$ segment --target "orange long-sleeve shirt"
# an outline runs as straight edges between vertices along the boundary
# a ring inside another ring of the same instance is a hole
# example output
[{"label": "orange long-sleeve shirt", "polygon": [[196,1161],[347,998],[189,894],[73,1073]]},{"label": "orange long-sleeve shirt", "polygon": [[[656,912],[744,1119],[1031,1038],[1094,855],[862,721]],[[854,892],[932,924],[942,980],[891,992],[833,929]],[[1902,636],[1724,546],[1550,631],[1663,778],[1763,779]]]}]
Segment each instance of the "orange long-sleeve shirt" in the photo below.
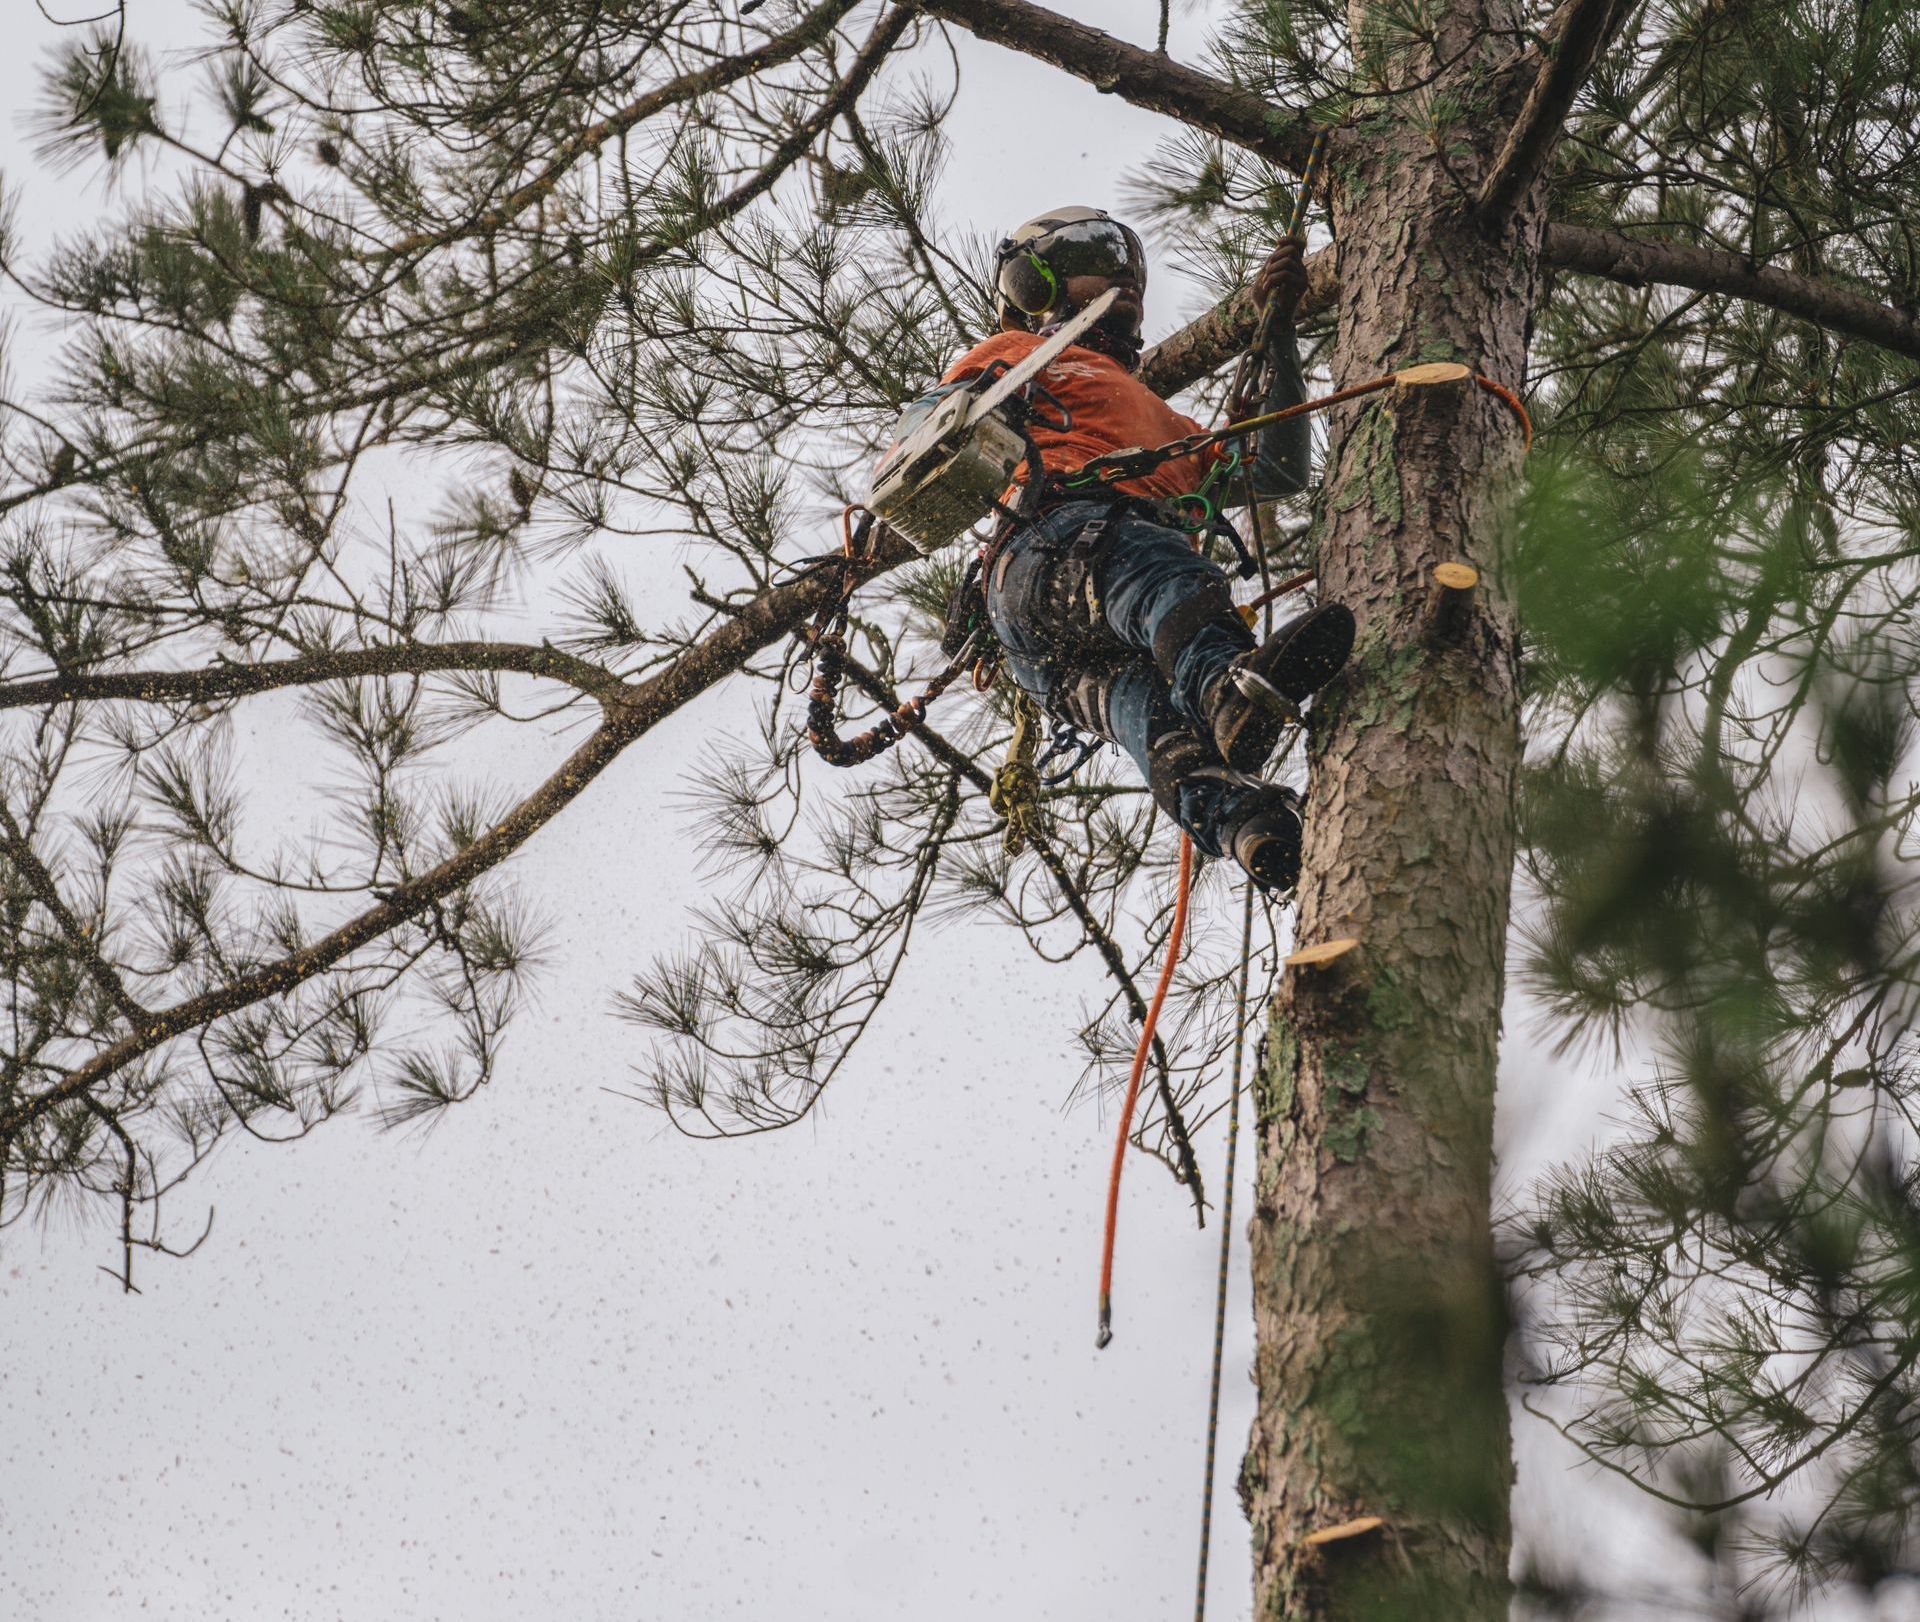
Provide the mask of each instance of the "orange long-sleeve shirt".
[{"label": "orange long-sleeve shirt", "polygon": [[[1156,446],[1201,430],[1201,424],[1177,411],[1110,356],[1076,345],[1068,347],[1039,375],[1038,382],[1067,406],[1073,425],[1065,434],[1034,423],[1030,427],[1047,470],[1072,473],[1092,458],[1121,450]],[[1166,499],[1193,492],[1221,452],[1213,446],[1165,464],[1146,476],[1110,487],[1152,499]],[[1040,335],[1017,331],[998,334],[973,347],[942,376],[945,384],[977,374],[996,361],[1016,364],[1044,341]]]}]

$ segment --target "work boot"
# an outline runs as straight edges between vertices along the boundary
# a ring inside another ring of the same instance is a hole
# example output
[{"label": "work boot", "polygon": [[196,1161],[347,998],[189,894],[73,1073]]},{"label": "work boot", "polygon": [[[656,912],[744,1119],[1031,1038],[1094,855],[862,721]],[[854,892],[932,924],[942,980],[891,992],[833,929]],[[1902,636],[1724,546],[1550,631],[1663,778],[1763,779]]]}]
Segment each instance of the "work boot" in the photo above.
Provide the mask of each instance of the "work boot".
[{"label": "work boot", "polygon": [[1353,645],[1355,624],[1351,610],[1329,602],[1291,621],[1259,646],[1236,658],[1209,691],[1204,704],[1217,748],[1228,765],[1239,771],[1258,772],[1266,763],[1286,726],[1299,718],[1298,705],[1332,679],[1345,664]]},{"label": "work boot", "polygon": [[1228,848],[1235,861],[1264,889],[1285,894],[1294,888],[1301,872],[1303,827],[1299,812],[1299,798],[1292,790],[1272,785],[1233,832]]}]

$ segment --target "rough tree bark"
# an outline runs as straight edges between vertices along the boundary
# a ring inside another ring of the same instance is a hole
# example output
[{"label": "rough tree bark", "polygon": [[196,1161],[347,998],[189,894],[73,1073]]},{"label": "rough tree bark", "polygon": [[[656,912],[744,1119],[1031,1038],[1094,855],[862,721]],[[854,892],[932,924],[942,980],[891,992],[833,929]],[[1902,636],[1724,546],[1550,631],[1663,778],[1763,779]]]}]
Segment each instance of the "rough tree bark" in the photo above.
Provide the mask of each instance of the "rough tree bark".
[{"label": "rough tree bark", "polygon": [[[1514,611],[1504,588],[1503,511],[1523,442],[1516,418],[1488,391],[1459,383],[1381,395],[1336,417],[1323,487],[1318,559],[1324,596],[1351,605],[1360,625],[1355,657],[1315,718],[1298,943],[1354,938],[1359,946],[1328,965],[1287,970],[1272,1002],[1268,1060],[1258,1084],[1258,1187],[1252,1234],[1259,1410],[1241,1482],[1255,1537],[1258,1618],[1490,1618],[1506,1614],[1510,1443],[1501,1380],[1502,1321],[1489,1240],[1493,1097],[1514,831],[1519,705]],[[1491,380],[1520,382],[1542,233],[1538,185],[1529,177],[1514,208],[1482,214],[1473,201],[1529,88],[1528,63],[1500,38],[1519,21],[1518,8],[1495,1],[1447,8],[1432,53],[1444,67],[1435,97],[1392,98],[1337,138],[1331,170],[1341,314],[1331,363],[1337,387],[1423,361],[1463,361]],[[1455,559],[1475,565],[1482,583],[1467,596],[1438,586],[1433,569]],[[1461,98],[1459,119],[1437,129],[1418,120],[1450,88]],[[1376,20],[1356,4],[1354,38]]]}]

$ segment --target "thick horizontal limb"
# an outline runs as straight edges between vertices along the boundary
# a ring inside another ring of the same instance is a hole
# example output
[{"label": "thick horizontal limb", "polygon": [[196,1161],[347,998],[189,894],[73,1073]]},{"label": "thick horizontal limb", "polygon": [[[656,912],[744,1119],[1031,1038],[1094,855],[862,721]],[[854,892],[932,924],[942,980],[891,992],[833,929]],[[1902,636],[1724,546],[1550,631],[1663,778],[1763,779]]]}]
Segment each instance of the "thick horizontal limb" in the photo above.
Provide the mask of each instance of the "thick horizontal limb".
[{"label": "thick horizontal limb", "polygon": [[1555,268],[1592,275],[1634,286],[1660,284],[1746,299],[1814,324],[1830,332],[1862,339],[1906,356],[1920,358],[1920,317],[1912,310],[1893,307],[1837,283],[1753,263],[1741,255],[1574,225],[1549,225],[1541,251],[1542,262]]},{"label": "thick horizontal limb", "polygon": [[1314,131],[1301,114],[1274,107],[1255,94],[1025,0],[904,0],[921,13],[962,26],[979,38],[1030,54],[1130,103],[1165,114],[1191,127],[1214,133],[1297,173],[1304,170]]},{"label": "thick horizontal limb", "polygon": [[[1541,263],[1556,269],[1591,275],[1633,286],[1657,283],[1750,300],[1841,335],[1856,337],[1905,356],[1920,358],[1920,314],[1881,303],[1837,283],[1751,263],[1739,255],[1575,225],[1549,225],[1541,249]],[[1208,375],[1241,353],[1251,339],[1256,323],[1250,292],[1242,289],[1149,350],[1143,358],[1140,376],[1157,392],[1167,397]],[[1306,261],[1311,282],[1299,309],[1302,317],[1322,313],[1338,302],[1339,284],[1331,250],[1323,250]]]},{"label": "thick horizontal limb", "polygon": [[249,663],[229,660],[197,670],[138,670],[97,673],[73,672],[0,684],[0,710],[62,703],[119,700],[153,703],[202,703],[336,680],[452,672],[511,672],[560,680],[607,703],[619,703],[625,689],[618,676],[589,661],[548,645],[464,641],[445,643],[405,643],[329,651],[286,659]]},{"label": "thick horizontal limb", "polygon": [[[738,670],[749,658],[798,628],[839,586],[838,570],[820,572],[759,594],[702,642],[654,676],[607,701],[604,721],[558,770],[477,840],[435,867],[385,892],[384,899],[310,944],[199,995],[152,1014],[128,1034],[0,1118],[1,1142],[61,1104],[85,1097],[117,1071],[171,1039],[264,999],[284,994],[338,964],[352,952],[388,934],[497,865],[569,805],[636,739],[702,692]],[[868,579],[917,555],[884,531],[877,557],[862,566]]]},{"label": "thick horizontal limb", "polygon": [[[956,23],[980,37],[1031,54],[1139,106],[1162,112],[1297,171],[1304,166],[1313,131],[1304,116],[1271,108],[1258,96],[1024,0],[904,0],[928,16]],[[1842,334],[1861,338],[1906,355],[1920,357],[1920,319],[1829,282],[1750,264],[1737,255],[1639,239],[1581,226],[1552,225],[1540,252],[1544,264],[1631,284],[1660,283],[1746,298]],[[1160,345],[1149,357],[1142,372],[1160,393],[1176,392],[1242,350],[1253,328],[1240,294]],[[1577,26],[1611,28],[1616,18],[1602,0],[1572,0],[1563,10],[1555,58],[1575,56],[1569,37]],[[1332,266],[1316,270],[1307,308],[1325,308],[1338,294]],[[1542,89],[1538,128],[1544,130],[1559,89]]]}]

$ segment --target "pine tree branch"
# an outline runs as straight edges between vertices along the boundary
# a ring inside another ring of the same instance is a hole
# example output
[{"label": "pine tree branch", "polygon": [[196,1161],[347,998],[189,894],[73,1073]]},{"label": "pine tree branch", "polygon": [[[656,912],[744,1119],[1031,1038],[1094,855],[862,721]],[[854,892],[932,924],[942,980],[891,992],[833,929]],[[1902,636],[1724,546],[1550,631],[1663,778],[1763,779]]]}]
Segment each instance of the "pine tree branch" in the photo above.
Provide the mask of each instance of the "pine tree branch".
[{"label": "pine tree branch", "polygon": [[618,706],[626,689],[617,675],[592,662],[549,645],[464,641],[447,643],[408,643],[331,651],[255,664],[229,660],[200,670],[129,671],[92,674],[70,673],[0,684],[0,710],[57,703],[127,700],[149,703],[201,703],[335,680],[455,671],[503,671],[561,680],[609,706]]},{"label": "pine tree branch", "polygon": [[1914,311],[1886,305],[1834,282],[1756,264],[1737,254],[1636,237],[1577,225],[1549,225],[1542,248],[1541,261],[1555,268],[1596,276],[1633,286],[1660,284],[1746,299],[1840,334],[1865,340],[1908,357],[1920,358],[1920,318]]},{"label": "pine tree branch", "polygon": [[[1755,264],[1735,254],[1634,237],[1579,225],[1548,225],[1540,261],[1550,267],[1638,286],[1654,283],[1746,299],[1837,333],[1871,342],[1899,354],[1920,359],[1920,314],[1884,304],[1831,281]],[[1211,373],[1243,351],[1256,326],[1250,293],[1242,289],[1146,352],[1138,375],[1157,393],[1168,397]],[[1302,316],[1321,313],[1337,302],[1340,291],[1332,249],[1309,257],[1310,286],[1299,307]]]},{"label": "pine tree branch", "polygon": [[[1033,827],[1026,836],[1038,859],[1047,869],[1065,903],[1104,962],[1136,1024],[1145,1022],[1149,1010],[1118,943],[1101,923],[1069,871],[1066,862],[1043,831]],[[1175,1148],[1177,1179],[1188,1188],[1203,1228],[1206,1206],[1204,1184],[1185,1117],[1171,1091],[1169,1058],[1160,1035],[1155,1035],[1152,1046],[1156,1064],[1156,1082],[1161,1104]],[[991,779],[975,760],[936,731],[922,723],[909,735],[984,796],[991,788]],[[864,693],[891,711],[899,707],[898,693],[874,671],[849,655],[845,660],[847,675]]]},{"label": "pine tree branch", "polygon": [[[315,942],[147,1018],[128,1034],[0,1118],[0,1144],[61,1104],[85,1097],[119,1070],[173,1038],[267,998],[282,995],[339,963],[354,951],[390,933],[498,865],[575,800],[636,739],[798,626],[840,588],[839,570],[823,570],[759,594],[704,641],[657,674],[608,703],[602,724],[551,776],[477,840],[433,868],[386,891],[383,899]],[[861,563],[861,578],[869,579],[918,555],[882,529],[875,557]]]},{"label": "pine tree branch", "polygon": [[534,179],[517,188],[493,209],[466,224],[408,237],[386,249],[382,257],[397,258],[447,244],[467,235],[487,235],[501,228],[548,196],[574,166],[658,112],[719,90],[759,72],[784,64],[825,41],[835,27],[856,7],[860,0],[828,0],[786,33],[772,37],[755,50],[719,60],[702,69],[678,77],[646,93],[574,136]]},{"label": "pine tree branch", "polygon": [[734,216],[769,189],[800,157],[835,119],[854,105],[892,49],[914,18],[914,11],[903,5],[882,19],[861,48],[847,74],[821,106],[782,141],[751,179],[741,184],[700,217],[699,226],[701,230]]},{"label": "pine tree branch", "polygon": [[1549,158],[1576,97],[1599,56],[1632,9],[1635,0],[1567,0],[1549,24],[1545,48],[1528,54],[1539,62],[1536,77],[1524,103],[1476,197],[1474,206],[1483,216],[1498,217],[1510,211],[1534,183]]},{"label": "pine tree branch", "polygon": [[[657,260],[700,233],[730,220],[773,187],[832,123],[852,107],[916,16],[904,7],[883,17],[829,97],[778,144],[759,169],[703,211],[693,230],[657,240],[630,258],[634,267]],[[341,414],[419,394],[523,360],[530,349],[547,347],[551,335],[536,323],[530,330],[487,349],[463,352],[471,337],[463,332],[440,348],[454,357],[430,371],[415,371],[420,355],[403,367],[387,359],[383,381],[353,393],[324,392],[288,403],[286,409],[293,420]],[[143,442],[103,459],[0,496],[0,515],[71,484],[95,482],[120,470],[132,458],[157,454],[176,455],[207,443],[213,435],[204,430],[176,440]],[[384,252],[388,260],[496,229],[547,195],[565,170],[558,162],[542,178],[510,197],[500,210],[466,226],[416,236]],[[809,37],[777,57],[755,63],[755,68],[784,60],[824,35],[858,0],[837,0],[783,40],[791,42],[811,28]],[[678,93],[657,104],[647,97],[629,107],[635,121],[685,96]],[[588,151],[629,127],[621,123],[598,137]],[[673,83],[683,86],[703,76],[692,75]],[[494,337],[511,330],[496,326]]]},{"label": "pine tree branch", "polygon": [[51,872],[33,850],[30,842],[8,808],[0,805],[0,849],[25,881],[35,898],[56,922],[70,950],[80,958],[117,1010],[136,1027],[153,1017],[130,993],[117,969],[102,957],[91,934],[66,905]]},{"label": "pine tree branch", "polygon": [[1304,170],[1314,131],[1304,115],[1271,106],[1259,96],[1025,0],[902,0],[928,16],[958,24],[981,39],[1027,53],[1128,102],[1173,117],[1192,128],[1206,130],[1259,154],[1297,174]]}]

